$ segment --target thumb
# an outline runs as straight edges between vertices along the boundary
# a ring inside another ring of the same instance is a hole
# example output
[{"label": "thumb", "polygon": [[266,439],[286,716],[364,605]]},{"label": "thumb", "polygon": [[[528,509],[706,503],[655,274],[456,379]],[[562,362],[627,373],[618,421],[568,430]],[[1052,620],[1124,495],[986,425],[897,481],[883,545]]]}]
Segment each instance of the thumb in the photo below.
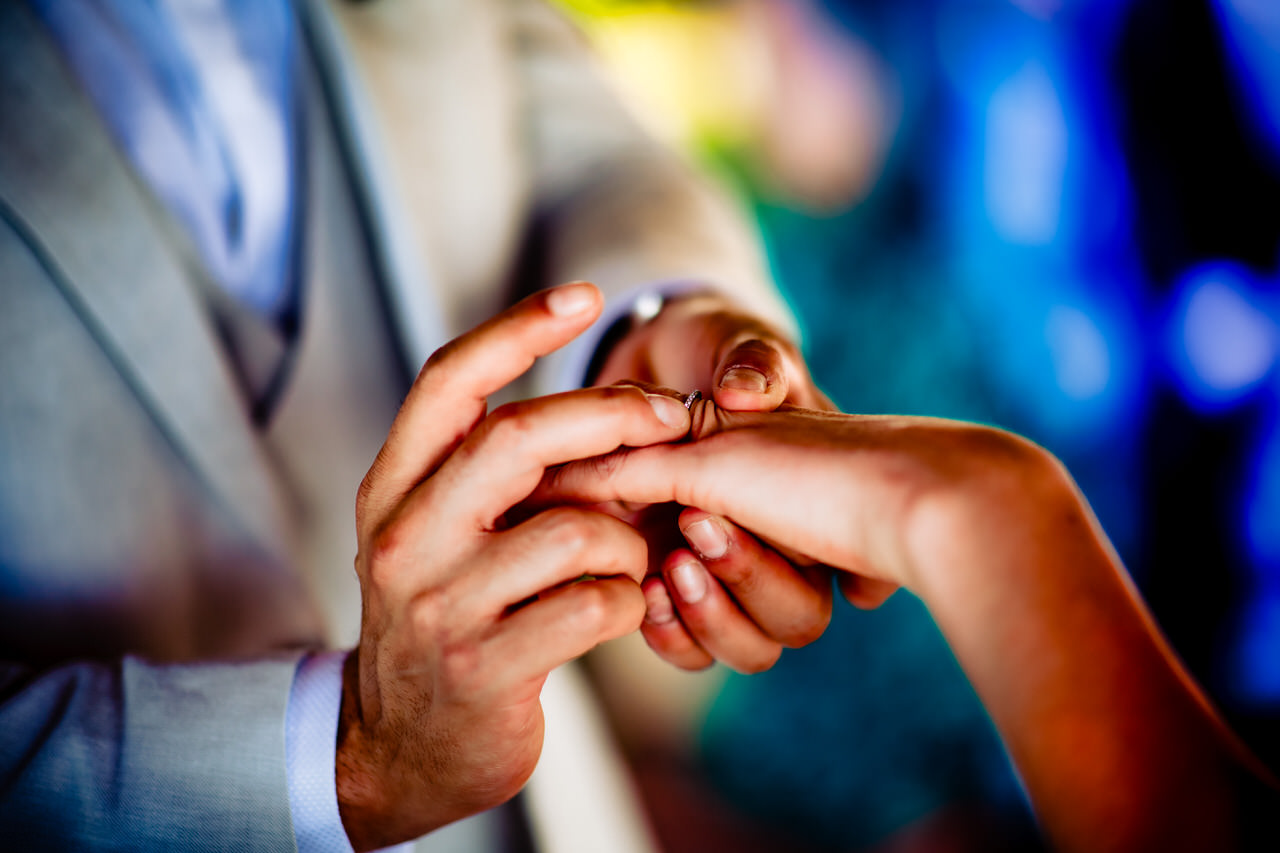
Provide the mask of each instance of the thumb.
[{"label": "thumb", "polygon": [[775,344],[758,338],[754,338],[737,343],[720,358],[714,375],[715,383],[711,397],[718,406],[729,411],[773,411],[786,399],[789,391],[789,383],[783,354]]}]

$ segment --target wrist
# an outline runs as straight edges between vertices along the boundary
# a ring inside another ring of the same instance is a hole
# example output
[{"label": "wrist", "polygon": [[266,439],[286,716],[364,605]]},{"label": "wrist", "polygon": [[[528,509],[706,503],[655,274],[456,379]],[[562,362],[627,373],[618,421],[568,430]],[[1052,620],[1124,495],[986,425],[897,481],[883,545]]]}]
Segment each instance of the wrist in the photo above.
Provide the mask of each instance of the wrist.
[{"label": "wrist", "polygon": [[604,385],[623,380],[654,382],[663,371],[654,361],[653,354],[665,348],[664,338],[671,338],[678,344],[686,335],[680,329],[690,317],[709,312],[736,310],[731,300],[709,288],[686,283],[678,290],[668,292],[663,290],[648,291],[635,299],[632,311],[618,319],[601,338],[586,377],[586,384]]},{"label": "wrist", "polygon": [[[631,303],[630,310],[617,316],[601,335],[583,377],[583,387],[599,384],[612,384],[607,379],[601,381],[602,375],[617,373],[617,367],[606,371],[606,366],[624,341],[630,342],[640,330],[661,313],[667,300],[660,291],[646,291],[634,297]],[[625,360],[625,356],[619,355],[618,360]]]},{"label": "wrist", "polygon": [[1024,570],[1026,557],[1053,521],[1078,512],[1078,496],[1060,462],[1044,449],[1011,433],[983,427],[966,430],[958,447],[947,447],[947,467],[934,478],[934,484],[913,500],[904,525],[901,584],[929,605],[935,599],[955,593],[958,588],[969,583],[994,581],[1001,570]]},{"label": "wrist", "polygon": [[401,839],[381,837],[379,831],[387,826],[389,812],[383,801],[373,763],[368,760],[367,739],[361,726],[358,651],[352,651],[344,663],[335,757],[335,783],[340,817],[352,846],[357,851],[377,849]]}]

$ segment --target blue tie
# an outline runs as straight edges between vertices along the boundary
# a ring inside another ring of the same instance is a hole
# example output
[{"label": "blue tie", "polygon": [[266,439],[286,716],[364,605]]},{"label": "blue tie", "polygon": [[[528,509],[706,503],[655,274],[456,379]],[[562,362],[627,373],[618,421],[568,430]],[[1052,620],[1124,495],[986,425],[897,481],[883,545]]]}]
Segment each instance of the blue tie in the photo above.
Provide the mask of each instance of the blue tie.
[{"label": "blue tie", "polygon": [[111,132],[141,176],[190,235],[211,277],[237,300],[269,319],[278,320],[291,309],[294,299],[293,236],[297,228],[295,194],[297,167],[295,124],[298,105],[294,87],[297,40],[296,24],[287,0],[32,0]]}]

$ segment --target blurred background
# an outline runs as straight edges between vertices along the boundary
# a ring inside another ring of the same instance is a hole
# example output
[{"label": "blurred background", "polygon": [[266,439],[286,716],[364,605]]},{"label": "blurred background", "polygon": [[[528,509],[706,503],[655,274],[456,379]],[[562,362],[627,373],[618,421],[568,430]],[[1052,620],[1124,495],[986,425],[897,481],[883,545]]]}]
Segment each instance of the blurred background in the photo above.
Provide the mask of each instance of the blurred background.
[{"label": "blurred background", "polygon": [[[1280,3],[1268,0],[559,0],[595,42],[608,71],[651,129],[728,187],[757,223],[778,283],[801,319],[806,354],[820,385],[844,411],[940,415],[992,423],[1022,433],[1054,451],[1071,469],[1175,647],[1243,736],[1273,768],[1280,767],[1280,139]],[[698,790],[658,773],[645,786],[662,823],[708,822],[708,836],[658,826],[670,849],[956,850],[1035,849],[1018,784],[982,711],[919,602],[901,593],[876,613],[838,604],[831,630],[812,647],[790,652],[766,675],[729,678],[700,716],[696,753],[688,759]]]}]

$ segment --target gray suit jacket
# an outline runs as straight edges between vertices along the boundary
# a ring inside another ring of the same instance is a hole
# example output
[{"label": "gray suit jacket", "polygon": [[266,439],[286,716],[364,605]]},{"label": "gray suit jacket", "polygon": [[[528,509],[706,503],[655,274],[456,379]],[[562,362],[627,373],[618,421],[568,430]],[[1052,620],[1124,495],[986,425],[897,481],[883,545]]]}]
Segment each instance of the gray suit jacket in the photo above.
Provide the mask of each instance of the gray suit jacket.
[{"label": "gray suit jacket", "polygon": [[[338,400],[327,411],[304,387],[348,368],[314,344],[313,367],[296,379],[313,408],[288,410],[270,428],[255,422],[200,294],[203,274],[167,216],[123,159],[33,15],[19,2],[0,4],[0,660],[0,843],[40,849],[290,849],[294,846],[284,768],[283,717],[296,661],[305,650],[354,640],[359,600],[351,576],[351,498],[404,389],[386,378],[368,399]],[[333,240],[350,249],[316,258],[307,287],[376,278],[390,327],[347,343],[384,347],[411,372],[439,343],[511,301],[521,288],[586,277],[613,293],[644,281],[694,277],[722,283],[763,312],[783,317],[745,228],[672,160],[649,144],[597,83],[575,34],[535,0],[384,0],[352,5],[298,0],[346,181],[331,179],[311,199],[314,244]],[[340,303],[316,323],[335,343],[360,322]],[[353,373],[338,388],[369,386]]]}]

